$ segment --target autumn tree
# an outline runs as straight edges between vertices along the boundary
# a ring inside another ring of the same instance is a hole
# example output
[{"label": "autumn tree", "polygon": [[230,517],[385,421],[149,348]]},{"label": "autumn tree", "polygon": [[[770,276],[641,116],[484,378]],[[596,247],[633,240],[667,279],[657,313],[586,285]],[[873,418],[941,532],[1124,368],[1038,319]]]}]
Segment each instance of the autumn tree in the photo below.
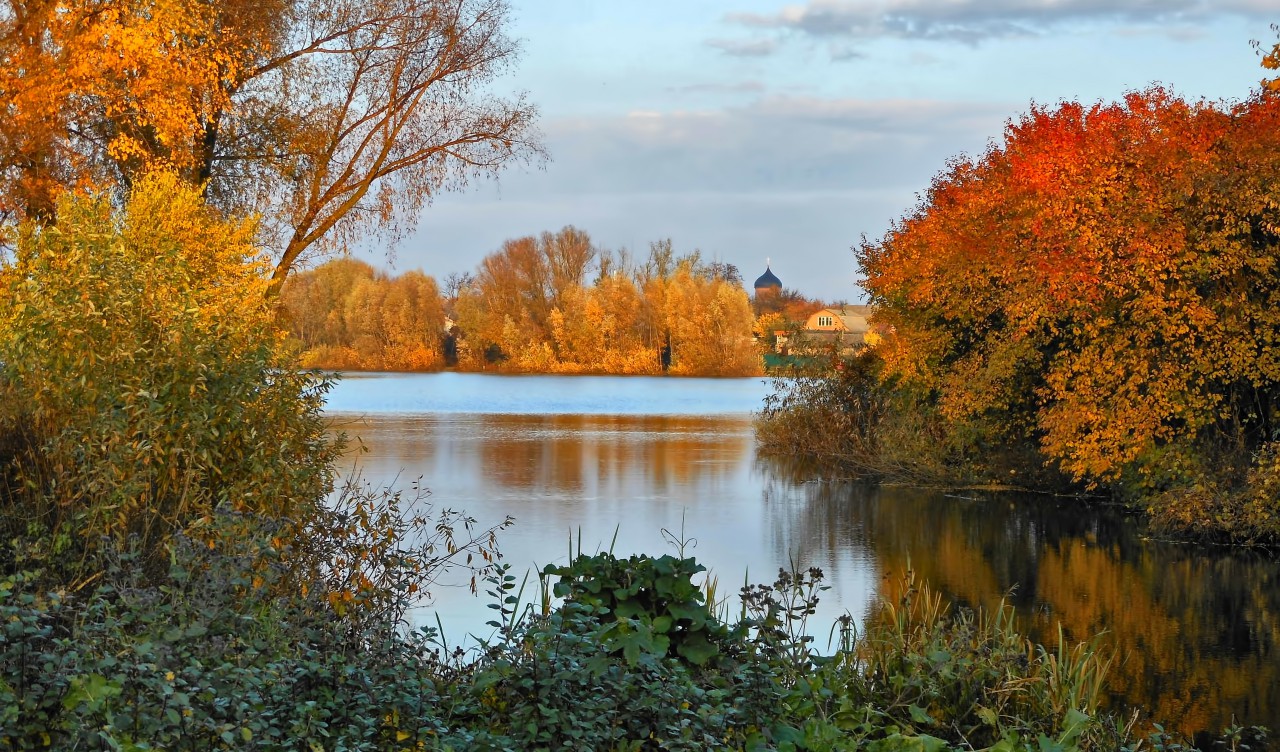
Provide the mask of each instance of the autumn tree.
[{"label": "autumn tree", "polygon": [[307,251],[346,249],[356,237],[395,241],[436,193],[497,173],[504,165],[541,154],[534,128],[535,110],[521,95],[509,100],[493,96],[490,85],[514,63],[519,48],[504,33],[509,12],[504,0],[166,0],[119,3],[106,0],[7,0],[0,8],[0,92],[9,106],[0,127],[0,209],[5,220],[54,221],[52,198],[62,187],[128,187],[137,176],[158,167],[173,169],[204,190],[209,203],[232,215],[260,214],[263,240],[274,254],[273,291]]},{"label": "autumn tree", "polygon": [[1085,482],[1128,480],[1148,489],[1189,482],[1230,458],[1244,457],[1274,436],[1280,373],[1277,307],[1280,302],[1280,215],[1280,100],[1266,91],[1232,108],[1183,100],[1162,89],[1150,89],[1111,104],[1039,106],[1007,127],[1005,138],[976,160],[958,159],[937,177],[919,206],[878,241],[865,241],[856,253],[880,321],[896,333],[880,346],[888,376],[932,396],[945,418],[994,443],[1029,439],[1064,470]]},{"label": "autumn tree", "polygon": [[451,272],[444,277],[441,293],[444,299],[447,309],[451,312],[463,292],[469,290],[475,283],[474,275],[469,272]]},{"label": "autumn tree", "polygon": [[305,350],[316,351],[321,349],[349,347],[353,339],[345,315],[348,298],[360,281],[374,279],[378,272],[368,263],[354,259],[346,258],[333,260],[314,269],[298,273],[291,278],[282,291],[281,306],[284,321]]},{"label": "autumn tree", "polygon": [[717,376],[732,375],[751,375],[761,372],[760,358],[751,335],[754,320],[748,296],[741,286],[733,284],[698,265],[696,258],[687,258],[679,263],[666,294],[667,326],[670,333],[671,372],[676,374]]},{"label": "autumn tree", "polygon": [[618,270],[597,279],[591,287],[575,286],[562,298],[562,304],[553,311],[551,320],[558,371],[576,373],[655,374],[661,372],[661,364],[652,345],[643,339],[643,299],[633,280],[624,271]]},{"label": "autumn tree", "polygon": [[[1280,41],[1267,50],[1263,47],[1261,42],[1255,40],[1251,42],[1261,58],[1261,66],[1268,71],[1275,71],[1280,70]],[[1270,72],[1262,81],[1263,88],[1275,91],[1280,90],[1280,76]],[[1272,24],[1271,29],[1275,34],[1280,35],[1280,24]]]},{"label": "autumn tree", "polygon": [[444,335],[443,302],[434,279],[416,270],[394,277],[375,271],[369,264],[351,259],[336,259],[312,271],[299,273],[289,280],[281,294],[282,312],[294,336],[301,342],[303,365],[330,369],[421,371],[440,367],[442,360],[441,342]]},{"label": "autumn tree", "polygon": [[472,287],[461,295],[457,303],[458,323],[468,341],[468,352],[478,359],[489,353],[491,361],[500,352],[505,359],[520,353],[534,357],[527,365],[546,362],[553,337],[550,316],[572,288],[582,285],[597,252],[586,233],[569,225],[557,232],[505,241],[501,249],[482,259]]}]

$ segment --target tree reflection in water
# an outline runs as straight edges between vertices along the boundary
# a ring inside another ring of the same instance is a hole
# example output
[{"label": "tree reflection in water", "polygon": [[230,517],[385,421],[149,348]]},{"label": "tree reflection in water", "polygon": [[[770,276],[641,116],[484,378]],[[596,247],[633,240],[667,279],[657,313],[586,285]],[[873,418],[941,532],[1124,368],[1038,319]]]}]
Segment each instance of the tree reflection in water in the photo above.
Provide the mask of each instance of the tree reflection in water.
[{"label": "tree reflection in water", "polygon": [[771,506],[775,548],[806,551],[809,560],[838,562],[849,547],[868,551],[881,575],[881,594],[909,566],[956,604],[994,609],[1003,598],[1017,609],[1021,626],[1034,641],[1054,646],[1059,622],[1068,641],[1086,640],[1098,634],[1104,648],[1117,652],[1109,683],[1112,705],[1148,708],[1157,720],[1186,733],[1220,729],[1235,722],[1280,728],[1280,591],[1276,586],[1280,566],[1260,555],[1237,551],[1207,550],[1144,538],[1136,524],[1112,508],[1085,505],[1077,499],[971,492],[948,495],[938,491],[876,487],[837,481],[795,486],[796,469],[771,460],[759,460],[756,472],[773,480],[766,483],[765,498],[788,498],[785,488],[800,489],[801,503],[794,499]]}]

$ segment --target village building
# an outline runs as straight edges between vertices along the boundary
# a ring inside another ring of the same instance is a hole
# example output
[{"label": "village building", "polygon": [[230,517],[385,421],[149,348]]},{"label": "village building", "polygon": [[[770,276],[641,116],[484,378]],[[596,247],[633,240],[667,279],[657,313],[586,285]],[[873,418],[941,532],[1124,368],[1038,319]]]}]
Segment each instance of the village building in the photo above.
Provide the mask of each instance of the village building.
[{"label": "village building", "polygon": [[867,336],[872,330],[870,322],[873,307],[866,305],[842,305],[822,309],[810,315],[800,333],[801,337],[808,350],[829,350],[833,348],[838,352],[845,353],[859,349],[867,343]]}]

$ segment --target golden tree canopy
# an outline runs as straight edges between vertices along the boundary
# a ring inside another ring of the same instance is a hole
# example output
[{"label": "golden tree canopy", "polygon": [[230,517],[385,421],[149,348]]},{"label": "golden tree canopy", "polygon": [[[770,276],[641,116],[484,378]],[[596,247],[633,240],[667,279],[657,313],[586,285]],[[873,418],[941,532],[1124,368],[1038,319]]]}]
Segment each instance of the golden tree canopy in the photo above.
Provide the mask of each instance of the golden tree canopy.
[{"label": "golden tree canopy", "polygon": [[357,237],[395,241],[436,193],[496,174],[509,163],[540,156],[534,109],[521,94],[506,100],[491,93],[492,83],[516,61],[518,46],[504,34],[509,13],[504,0],[5,0],[0,3],[0,98],[8,104],[0,125],[0,217],[10,229],[23,219],[55,222],[55,198],[62,189],[127,189],[140,175],[157,168],[172,170],[203,190],[210,204],[231,215],[260,214],[262,238],[274,261],[275,289],[307,251],[343,249]]}]

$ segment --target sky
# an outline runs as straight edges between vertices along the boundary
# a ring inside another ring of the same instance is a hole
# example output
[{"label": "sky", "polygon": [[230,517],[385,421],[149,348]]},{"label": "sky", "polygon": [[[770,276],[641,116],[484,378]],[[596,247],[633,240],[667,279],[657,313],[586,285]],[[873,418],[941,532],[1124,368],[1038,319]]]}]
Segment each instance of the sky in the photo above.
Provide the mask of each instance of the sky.
[{"label": "sky", "polygon": [[537,107],[548,161],[506,169],[498,180],[473,183],[463,192],[438,195],[391,257],[376,249],[367,260],[396,271],[418,268],[440,279],[452,272],[470,271],[505,240],[573,225],[588,232],[598,246],[646,255],[650,242],[669,237],[679,253],[698,249],[708,259],[735,264],[749,285],[769,264],[786,287],[828,302],[864,300],[852,249],[864,237],[875,240],[917,205],[918,198],[951,157],[978,154],[1034,103],[1111,101],[1157,82],[1188,98],[1230,101],[1246,98],[1265,74],[1250,40],[1275,43],[1280,0],[675,0],[511,0],[511,35],[521,40],[522,58],[494,91],[524,92]]}]

